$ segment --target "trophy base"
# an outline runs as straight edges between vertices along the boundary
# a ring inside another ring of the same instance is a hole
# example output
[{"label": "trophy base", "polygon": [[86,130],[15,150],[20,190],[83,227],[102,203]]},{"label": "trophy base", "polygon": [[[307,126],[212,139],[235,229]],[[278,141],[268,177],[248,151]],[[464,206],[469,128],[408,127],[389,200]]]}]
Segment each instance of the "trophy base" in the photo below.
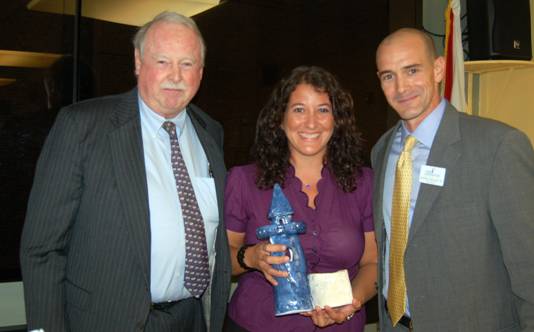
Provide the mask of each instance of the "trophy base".
[{"label": "trophy base", "polygon": [[285,311],[281,312],[275,312],[275,316],[283,316],[288,315],[295,314],[299,313],[312,311],[314,309],[311,307],[307,308],[302,308],[290,310]]}]

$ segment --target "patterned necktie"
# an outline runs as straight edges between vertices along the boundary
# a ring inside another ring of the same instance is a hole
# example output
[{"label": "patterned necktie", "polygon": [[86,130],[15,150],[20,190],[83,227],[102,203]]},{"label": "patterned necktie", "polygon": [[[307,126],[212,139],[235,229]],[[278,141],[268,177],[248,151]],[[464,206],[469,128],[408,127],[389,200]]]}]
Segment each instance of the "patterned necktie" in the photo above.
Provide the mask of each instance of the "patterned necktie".
[{"label": "patterned necktie", "polygon": [[387,303],[389,314],[394,327],[405,313],[406,305],[406,289],[404,267],[404,255],[407,243],[408,229],[408,216],[410,204],[410,196],[412,188],[412,161],[411,152],[417,141],[414,136],[408,136],[403,149],[397,163],[392,204],[391,229],[390,241],[389,264],[389,283]]},{"label": "patterned necktie", "polygon": [[162,126],[168,133],[170,137],[171,149],[171,161],[183,217],[185,234],[186,257],[184,283],[188,291],[195,297],[200,297],[206,288],[209,282],[209,266],[204,224],[187,169],[180,149],[176,132],[175,124],[169,121],[165,121]]}]

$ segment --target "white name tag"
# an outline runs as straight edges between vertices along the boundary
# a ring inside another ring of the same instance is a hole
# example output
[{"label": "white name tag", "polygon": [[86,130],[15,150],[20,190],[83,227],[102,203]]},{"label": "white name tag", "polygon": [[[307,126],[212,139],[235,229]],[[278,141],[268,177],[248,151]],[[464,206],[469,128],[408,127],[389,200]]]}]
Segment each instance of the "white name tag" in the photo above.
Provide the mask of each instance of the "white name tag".
[{"label": "white name tag", "polygon": [[437,167],[426,165],[422,165],[419,180],[422,183],[438,186],[442,187],[445,179],[446,169],[441,167]]}]

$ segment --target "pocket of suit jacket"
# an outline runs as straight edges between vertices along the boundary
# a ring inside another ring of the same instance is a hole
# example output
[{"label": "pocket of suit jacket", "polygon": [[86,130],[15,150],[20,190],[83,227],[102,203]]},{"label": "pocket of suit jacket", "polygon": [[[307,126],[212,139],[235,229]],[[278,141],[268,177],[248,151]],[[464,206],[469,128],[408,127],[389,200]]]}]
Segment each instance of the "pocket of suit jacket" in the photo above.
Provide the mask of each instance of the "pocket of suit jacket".
[{"label": "pocket of suit jacket", "polygon": [[64,283],[65,293],[65,298],[67,303],[81,310],[85,310],[88,308],[91,296],[90,292],[79,286],[70,281],[71,280],[66,279]]}]

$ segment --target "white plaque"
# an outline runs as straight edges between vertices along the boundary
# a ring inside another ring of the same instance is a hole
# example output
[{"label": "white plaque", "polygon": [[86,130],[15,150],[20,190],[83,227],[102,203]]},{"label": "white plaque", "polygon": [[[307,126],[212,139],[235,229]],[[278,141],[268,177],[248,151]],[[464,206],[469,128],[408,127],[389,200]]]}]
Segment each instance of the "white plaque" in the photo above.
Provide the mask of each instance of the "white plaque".
[{"label": "white plaque", "polygon": [[312,273],[308,275],[309,284],[311,292],[314,307],[318,306],[322,308],[326,305],[332,307],[336,307],[344,305],[351,304],[353,299],[351,283],[349,277],[347,269],[329,273]]}]

